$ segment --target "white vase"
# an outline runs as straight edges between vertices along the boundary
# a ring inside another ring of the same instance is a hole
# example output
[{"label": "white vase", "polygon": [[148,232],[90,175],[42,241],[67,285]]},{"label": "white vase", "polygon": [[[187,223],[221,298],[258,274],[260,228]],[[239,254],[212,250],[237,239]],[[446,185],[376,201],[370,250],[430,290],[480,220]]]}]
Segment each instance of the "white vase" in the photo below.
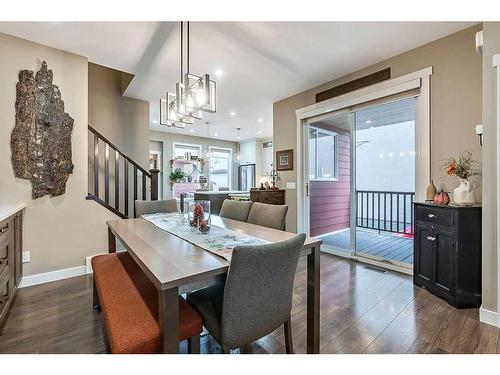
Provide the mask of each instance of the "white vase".
[{"label": "white vase", "polygon": [[458,205],[470,205],[474,203],[474,191],[470,182],[466,179],[460,179],[460,184],[454,191],[454,203]]}]

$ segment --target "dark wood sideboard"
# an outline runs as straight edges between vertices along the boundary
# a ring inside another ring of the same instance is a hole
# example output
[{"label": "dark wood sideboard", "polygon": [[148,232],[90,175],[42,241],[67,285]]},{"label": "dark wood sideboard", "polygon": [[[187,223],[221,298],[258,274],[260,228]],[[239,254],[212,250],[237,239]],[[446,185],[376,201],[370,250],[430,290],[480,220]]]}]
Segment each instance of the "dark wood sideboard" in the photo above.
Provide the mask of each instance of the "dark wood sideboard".
[{"label": "dark wood sideboard", "polygon": [[11,215],[0,222],[0,334],[2,330],[9,312],[14,300],[16,292],[22,277],[22,233],[23,209],[11,214]]},{"label": "dark wood sideboard", "polygon": [[469,307],[480,307],[481,300],[481,207],[477,206],[464,207],[452,206],[440,206],[424,203],[414,203],[414,219],[415,227],[414,250],[414,284],[425,288],[433,294],[444,299],[450,304],[458,308]]},{"label": "dark wood sideboard", "polygon": [[250,200],[254,202],[258,202],[262,203],[278,205],[285,205],[285,189],[280,189],[272,190],[274,189],[258,190],[254,190],[250,190]]}]

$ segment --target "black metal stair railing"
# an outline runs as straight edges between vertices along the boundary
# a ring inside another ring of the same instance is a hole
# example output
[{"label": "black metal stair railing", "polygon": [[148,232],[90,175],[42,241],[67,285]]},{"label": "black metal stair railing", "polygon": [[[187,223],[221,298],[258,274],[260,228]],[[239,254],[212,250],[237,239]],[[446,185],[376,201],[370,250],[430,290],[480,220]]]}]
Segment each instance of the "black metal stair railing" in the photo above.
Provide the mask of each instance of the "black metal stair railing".
[{"label": "black metal stair railing", "polygon": [[413,235],[414,230],[413,221],[413,207],[412,203],[416,192],[377,191],[361,190],[356,190],[356,223],[357,227],[371,229],[380,231]]},{"label": "black metal stair railing", "polygon": [[147,171],[123,152],[95,129],[89,125],[89,158],[89,191],[86,199],[93,200],[107,208],[117,215],[123,218],[135,217],[135,207],[134,203],[139,197],[143,200],[158,200],[158,178],[159,170],[155,169]]}]

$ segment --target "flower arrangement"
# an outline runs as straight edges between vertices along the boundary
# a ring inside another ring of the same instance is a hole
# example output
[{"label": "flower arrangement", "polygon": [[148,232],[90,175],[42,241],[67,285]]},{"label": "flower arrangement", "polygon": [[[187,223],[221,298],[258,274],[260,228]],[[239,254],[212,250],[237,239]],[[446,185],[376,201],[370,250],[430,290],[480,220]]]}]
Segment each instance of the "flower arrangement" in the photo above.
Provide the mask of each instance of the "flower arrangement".
[{"label": "flower arrangement", "polygon": [[465,151],[460,154],[457,158],[452,157],[445,162],[444,168],[446,172],[449,176],[455,176],[461,179],[468,179],[470,176],[478,174],[473,168],[476,163],[472,158],[472,153],[469,151]]}]

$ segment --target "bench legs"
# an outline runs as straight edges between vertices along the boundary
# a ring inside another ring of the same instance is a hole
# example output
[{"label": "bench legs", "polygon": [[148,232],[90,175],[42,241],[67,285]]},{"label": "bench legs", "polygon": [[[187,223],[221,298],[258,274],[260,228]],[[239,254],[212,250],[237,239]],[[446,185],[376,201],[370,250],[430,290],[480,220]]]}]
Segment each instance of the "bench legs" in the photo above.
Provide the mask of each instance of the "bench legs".
[{"label": "bench legs", "polygon": [[95,279],[93,276],[93,309],[96,310],[100,310],[101,308],[100,300],[99,297],[95,281]]},{"label": "bench legs", "polygon": [[187,339],[188,345],[188,353],[191,354],[200,354],[200,336],[198,335],[194,336],[193,336]]}]

